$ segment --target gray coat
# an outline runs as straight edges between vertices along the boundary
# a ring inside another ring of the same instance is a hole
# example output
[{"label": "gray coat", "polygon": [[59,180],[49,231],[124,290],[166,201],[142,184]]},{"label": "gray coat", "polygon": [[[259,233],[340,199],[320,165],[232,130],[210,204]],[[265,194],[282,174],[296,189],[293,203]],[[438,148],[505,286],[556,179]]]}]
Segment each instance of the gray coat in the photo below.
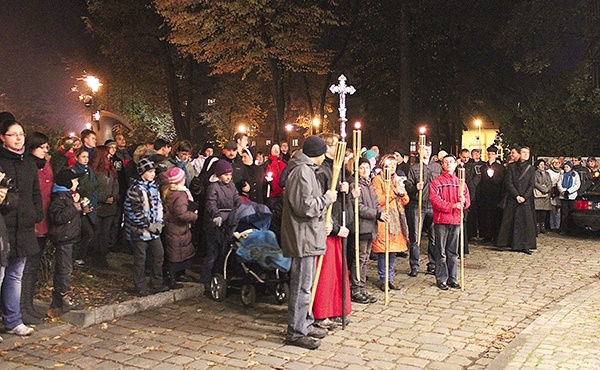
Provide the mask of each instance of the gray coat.
[{"label": "gray coat", "polygon": [[[374,189],[373,188],[369,179],[359,178],[359,186],[361,193],[360,197],[358,199],[359,219],[359,231],[361,240],[368,235],[368,239],[376,239],[378,231],[378,224],[377,222],[381,215],[382,209]],[[354,180],[351,183],[351,188],[354,188]]]},{"label": "gray coat", "polygon": [[[535,176],[535,189],[538,189],[534,193],[535,199],[534,199],[536,211],[551,211],[550,191],[552,187],[552,181],[548,172],[537,169]],[[539,197],[535,194],[540,195],[546,195],[543,197]]]},{"label": "gray coat", "polygon": [[318,167],[310,158],[299,150],[288,163],[289,174],[283,196],[283,208],[281,232],[281,245],[284,256],[289,257],[304,257],[324,255],[326,247],[326,235],[324,219],[327,208],[332,202],[330,197],[324,194],[318,181],[315,172]]}]

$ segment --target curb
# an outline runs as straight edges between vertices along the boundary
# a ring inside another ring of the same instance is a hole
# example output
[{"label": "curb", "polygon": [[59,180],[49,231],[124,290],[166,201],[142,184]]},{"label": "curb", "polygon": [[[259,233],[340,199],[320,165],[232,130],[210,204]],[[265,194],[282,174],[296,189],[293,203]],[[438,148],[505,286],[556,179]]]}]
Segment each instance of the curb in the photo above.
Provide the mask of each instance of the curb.
[{"label": "curb", "polygon": [[[71,311],[60,316],[61,321],[83,328],[122,317],[191,298],[198,297],[202,294],[203,288],[201,284],[191,283],[187,283],[184,288],[178,289],[137,298],[114,304],[78,311]],[[35,306],[42,312],[46,312],[49,308],[47,302],[35,302]]]}]

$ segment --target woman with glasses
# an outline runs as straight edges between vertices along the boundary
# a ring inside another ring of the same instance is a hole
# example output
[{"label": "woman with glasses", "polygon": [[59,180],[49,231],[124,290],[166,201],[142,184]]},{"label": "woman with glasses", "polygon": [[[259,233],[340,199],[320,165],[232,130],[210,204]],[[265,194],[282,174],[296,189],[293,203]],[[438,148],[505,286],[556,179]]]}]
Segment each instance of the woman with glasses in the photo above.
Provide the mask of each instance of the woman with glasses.
[{"label": "woman with glasses", "polygon": [[[25,146],[25,134],[23,128],[17,120],[5,120],[0,126],[0,139],[3,144],[0,150],[0,168],[5,177],[0,186],[8,190],[6,198],[0,206],[0,210],[4,216],[10,245],[10,250],[8,256],[8,265],[0,268],[0,277],[2,304],[2,316],[5,329],[7,333],[23,336],[30,335],[35,330],[25,325],[22,320],[20,304],[23,273],[27,258],[35,255],[40,252],[34,226],[43,219],[43,209],[38,178],[38,169],[33,158],[26,155]],[[9,178],[11,182],[7,184]]]}]

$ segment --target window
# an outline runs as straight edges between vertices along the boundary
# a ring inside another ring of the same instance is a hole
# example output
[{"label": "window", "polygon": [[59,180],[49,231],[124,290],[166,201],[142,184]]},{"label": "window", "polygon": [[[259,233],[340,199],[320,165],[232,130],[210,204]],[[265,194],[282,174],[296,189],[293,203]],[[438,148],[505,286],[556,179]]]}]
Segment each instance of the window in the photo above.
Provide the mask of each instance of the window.
[{"label": "window", "polygon": [[298,139],[293,139],[292,142],[292,147],[298,147],[299,145]]},{"label": "window", "polygon": [[268,139],[267,139],[265,143],[266,146],[271,146],[272,144],[271,145],[272,141]]}]

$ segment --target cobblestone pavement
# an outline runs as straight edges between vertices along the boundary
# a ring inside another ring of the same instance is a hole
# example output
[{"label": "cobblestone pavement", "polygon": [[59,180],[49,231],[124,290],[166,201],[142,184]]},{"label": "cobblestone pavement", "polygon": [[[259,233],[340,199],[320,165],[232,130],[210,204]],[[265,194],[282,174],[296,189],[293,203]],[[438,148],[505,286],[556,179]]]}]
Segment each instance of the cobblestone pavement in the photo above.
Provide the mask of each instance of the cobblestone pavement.
[{"label": "cobblestone pavement", "polygon": [[423,274],[413,279],[406,275],[408,260],[398,259],[396,280],[403,290],[392,292],[390,306],[383,306],[383,294],[374,287],[375,273],[373,269],[368,274],[371,289],[381,300],[371,305],[353,305],[352,322],[345,330],[337,329],[324,339],[320,348],[314,351],[283,345],[287,307],[275,305],[273,297],[260,297],[256,306],[249,309],[243,307],[237,294],[220,303],[201,297],[172,304],[83,329],[62,324],[43,324],[30,339],[3,334],[5,341],[0,345],[2,369],[47,368],[151,368],[155,369],[198,368],[246,368],[306,369],[310,368],[379,369],[391,368],[404,369],[511,369],[600,368],[600,309],[600,255],[598,239],[577,239],[553,235],[540,235],[537,251],[532,255],[498,250],[482,245],[471,245],[471,254],[466,259],[466,291],[441,291],[435,286],[433,277]]}]

